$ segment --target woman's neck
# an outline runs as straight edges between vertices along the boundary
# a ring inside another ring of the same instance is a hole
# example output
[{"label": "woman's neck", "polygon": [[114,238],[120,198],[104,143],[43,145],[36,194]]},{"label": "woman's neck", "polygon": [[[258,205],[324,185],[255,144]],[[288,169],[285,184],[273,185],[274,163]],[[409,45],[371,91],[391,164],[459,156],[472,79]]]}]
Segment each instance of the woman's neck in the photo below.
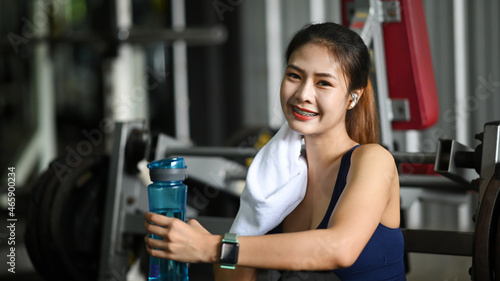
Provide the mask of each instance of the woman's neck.
[{"label": "woman's neck", "polygon": [[308,168],[312,171],[323,171],[327,169],[357,143],[350,138],[346,132],[331,136],[318,135],[312,136],[305,136],[306,160],[307,158]]}]

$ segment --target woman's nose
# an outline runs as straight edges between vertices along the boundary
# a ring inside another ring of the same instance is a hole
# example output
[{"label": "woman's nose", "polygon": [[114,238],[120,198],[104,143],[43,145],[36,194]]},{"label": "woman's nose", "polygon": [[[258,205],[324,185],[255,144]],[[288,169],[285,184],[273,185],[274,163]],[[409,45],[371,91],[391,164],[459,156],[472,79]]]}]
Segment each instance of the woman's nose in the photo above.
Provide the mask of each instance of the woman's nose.
[{"label": "woman's nose", "polygon": [[313,84],[311,81],[305,80],[296,91],[294,95],[298,102],[311,102],[312,94],[314,89],[313,88]]}]

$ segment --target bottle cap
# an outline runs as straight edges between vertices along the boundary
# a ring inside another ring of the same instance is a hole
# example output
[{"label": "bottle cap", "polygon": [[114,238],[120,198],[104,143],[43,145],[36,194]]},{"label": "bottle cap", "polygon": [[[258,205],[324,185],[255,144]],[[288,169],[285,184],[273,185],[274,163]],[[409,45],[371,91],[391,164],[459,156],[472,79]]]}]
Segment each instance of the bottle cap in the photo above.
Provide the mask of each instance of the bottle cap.
[{"label": "bottle cap", "polygon": [[183,157],[172,157],[174,158],[169,158],[152,162],[147,165],[150,170],[150,177],[152,181],[184,181],[187,177],[187,168],[184,161]]}]

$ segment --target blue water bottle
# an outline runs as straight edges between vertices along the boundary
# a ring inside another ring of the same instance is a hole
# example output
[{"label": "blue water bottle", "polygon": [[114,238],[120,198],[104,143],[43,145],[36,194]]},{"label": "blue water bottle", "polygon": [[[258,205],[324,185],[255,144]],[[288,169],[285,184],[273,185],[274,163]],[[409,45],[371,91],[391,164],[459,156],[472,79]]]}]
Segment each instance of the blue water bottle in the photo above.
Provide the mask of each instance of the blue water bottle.
[{"label": "blue water bottle", "polygon": [[[185,221],[186,202],[187,194],[187,187],[183,182],[187,176],[187,167],[185,166],[184,159],[179,157],[175,157],[152,162],[147,165],[150,170],[150,178],[153,183],[148,186],[148,194],[150,211],[159,214],[169,217],[174,217],[179,219]],[[149,281],[189,281],[187,264],[175,261],[158,258],[150,256]],[[152,238],[161,239],[161,237],[156,237],[154,234]]]}]

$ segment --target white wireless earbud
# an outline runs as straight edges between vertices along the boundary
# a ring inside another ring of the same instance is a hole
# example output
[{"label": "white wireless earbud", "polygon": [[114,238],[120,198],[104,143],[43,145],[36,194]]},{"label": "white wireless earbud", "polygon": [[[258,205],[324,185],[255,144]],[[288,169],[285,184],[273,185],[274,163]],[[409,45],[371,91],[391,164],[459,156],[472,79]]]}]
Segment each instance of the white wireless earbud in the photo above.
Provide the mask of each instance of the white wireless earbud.
[{"label": "white wireless earbud", "polygon": [[352,98],[353,100],[350,105],[350,108],[353,108],[356,104],[358,99],[358,95],[357,94],[353,92],[354,93],[351,93]]}]

